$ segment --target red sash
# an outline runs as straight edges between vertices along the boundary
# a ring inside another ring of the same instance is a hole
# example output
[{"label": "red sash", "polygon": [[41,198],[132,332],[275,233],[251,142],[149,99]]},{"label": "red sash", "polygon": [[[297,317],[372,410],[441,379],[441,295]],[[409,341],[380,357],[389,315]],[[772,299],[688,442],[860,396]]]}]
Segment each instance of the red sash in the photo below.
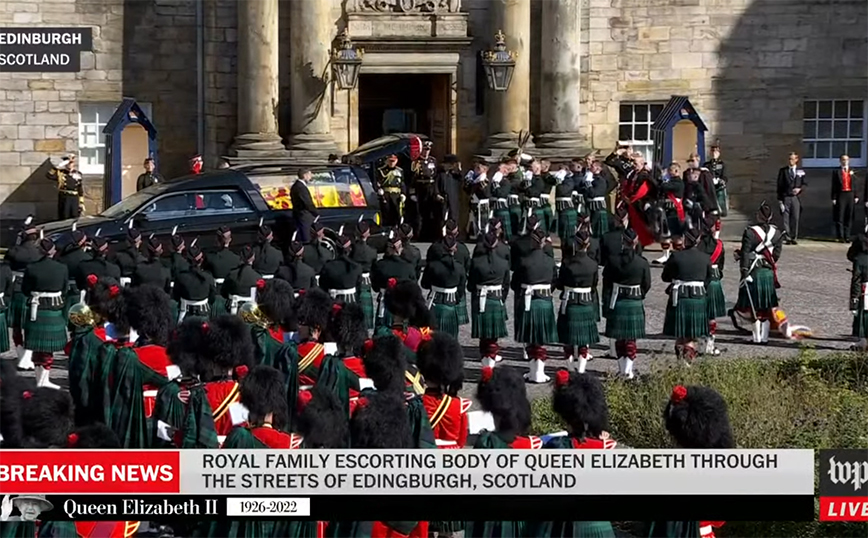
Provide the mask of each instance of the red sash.
[{"label": "red sash", "polygon": [[712,264],[716,264],[718,261],[723,251],[723,242],[717,239],[715,248],[711,256],[710,260]]},{"label": "red sash", "polygon": [[240,401],[240,396],[239,385],[234,381],[220,381],[214,382],[206,383],[204,387],[207,399],[212,409],[212,415],[217,436],[229,434],[233,426],[229,410],[229,406]]},{"label": "red sash", "polygon": [[679,221],[682,222],[685,220],[685,215],[682,200],[678,199],[673,193],[668,193],[667,196],[670,201],[674,204],[678,217]]},{"label": "red sash", "polygon": [[[166,349],[160,346],[150,345],[134,348],[141,363],[155,372],[167,378],[167,367],[172,364],[167,354]],[[151,417],[156,404],[156,396],[144,396],[144,411],[147,418]],[[158,390],[158,386],[147,384],[143,385],[143,391],[149,391]]]}]

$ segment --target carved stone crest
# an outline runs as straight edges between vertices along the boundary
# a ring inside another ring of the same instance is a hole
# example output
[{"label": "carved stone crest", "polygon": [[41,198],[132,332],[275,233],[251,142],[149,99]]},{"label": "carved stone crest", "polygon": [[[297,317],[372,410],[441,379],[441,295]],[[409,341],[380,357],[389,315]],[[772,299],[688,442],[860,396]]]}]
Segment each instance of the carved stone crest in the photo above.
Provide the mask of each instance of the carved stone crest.
[{"label": "carved stone crest", "polygon": [[403,13],[456,13],[460,12],[461,0],[351,0],[347,2],[346,8],[347,12]]}]

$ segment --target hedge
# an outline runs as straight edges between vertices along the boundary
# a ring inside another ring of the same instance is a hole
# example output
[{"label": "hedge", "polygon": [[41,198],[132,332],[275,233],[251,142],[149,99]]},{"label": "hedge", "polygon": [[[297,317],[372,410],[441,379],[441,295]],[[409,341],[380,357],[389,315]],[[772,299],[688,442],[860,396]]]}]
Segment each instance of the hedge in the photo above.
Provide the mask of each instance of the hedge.
[{"label": "hedge", "polygon": [[[737,445],[741,448],[868,448],[868,356],[861,354],[833,354],[820,357],[810,349],[803,349],[796,359],[741,359],[700,361],[692,367],[663,362],[650,373],[632,381],[613,379],[604,383],[609,408],[610,432],[615,439],[628,446],[637,448],[672,447],[672,442],[663,426],[662,412],[673,385],[708,385],[719,391],[726,400]],[[868,524],[847,524],[808,522],[732,522],[727,523],[716,535],[720,538],[739,537],[790,538],[835,537],[867,537]],[[564,426],[552,410],[549,397],[533,401],[533,432],[538,435],[563,430]],[[641,536],[640,524],[618,524],[622,528],[631,526],[636,536]]]}]

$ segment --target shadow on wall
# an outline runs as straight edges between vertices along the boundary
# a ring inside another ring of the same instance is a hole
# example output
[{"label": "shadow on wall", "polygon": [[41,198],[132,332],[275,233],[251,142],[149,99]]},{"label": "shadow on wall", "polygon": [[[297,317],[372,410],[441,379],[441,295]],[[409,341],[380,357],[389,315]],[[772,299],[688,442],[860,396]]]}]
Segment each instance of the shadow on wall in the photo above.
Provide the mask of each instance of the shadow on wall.
[{"label": "shadow on wall", "polygon": [[[708,23],[708,32],[732,28],[728,36],[723,37],[718,52],[719,76],[711,81],[719,120],[715,135],[720,139],[730,178],[735,210],[751,216],[757,204],[764,199],[776,205],[775,179],[778,169],[785,164],[788,153],[793,150],[803,155],[803,104],[806,99],[865,99],[868,82],[868,40],[865,29],[868,24],[868,3],[864,0],[754,0],[741,15],[710,15]],[[827,235],[831,233],[830,169],[810,169],[807,196],[803,197],[802,235],[817,234]]]},{"label": "shadow on wall", "polygon": [[[0,247],[7,248],[14,245],[17,234],[27,216],[32,214],[38,223],[51,221],[57,218],[57,205],[56,184],[46,176],[53,166],[50,159],[46,159],[16,188],[3,203],[3,216],[0,220]],[[9,212],[4,208],[11,206],[23,209],[15,213]]]}]

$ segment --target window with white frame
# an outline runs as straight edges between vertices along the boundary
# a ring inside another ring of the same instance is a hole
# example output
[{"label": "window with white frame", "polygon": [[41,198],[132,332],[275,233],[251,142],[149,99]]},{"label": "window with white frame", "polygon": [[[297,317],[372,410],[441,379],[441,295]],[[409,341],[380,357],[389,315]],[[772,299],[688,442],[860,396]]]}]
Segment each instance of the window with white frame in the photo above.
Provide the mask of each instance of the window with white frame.
[{"label": "window with white frame", "polygon": [[838,165],[840,156],[845,153],[851,157],[851,166],[864,166],[866,162],[866,134],[866,102],[862,100],[805,100],[803,110],[804,126],[802,159],[804,166],[827,167],[834,167]]},{"label": "window with white frame", "polygon": [[[105,138],[103,130],[107,123],[114,113],[120,103],[104,102],[80,102],[79,107],[79,147],[78,168],[84,174],[103,174],[106,161]],[[151,103],[137,103],[146,115],[151,119]]]},{"label": "window with white frame", "polygon": [[619,142],[631,145],[634,151],[644,154],[646,162],[652,162],[654,153],[651,132],[651,126],[665,107],[665,103],[620,103],[618,138]]}]

